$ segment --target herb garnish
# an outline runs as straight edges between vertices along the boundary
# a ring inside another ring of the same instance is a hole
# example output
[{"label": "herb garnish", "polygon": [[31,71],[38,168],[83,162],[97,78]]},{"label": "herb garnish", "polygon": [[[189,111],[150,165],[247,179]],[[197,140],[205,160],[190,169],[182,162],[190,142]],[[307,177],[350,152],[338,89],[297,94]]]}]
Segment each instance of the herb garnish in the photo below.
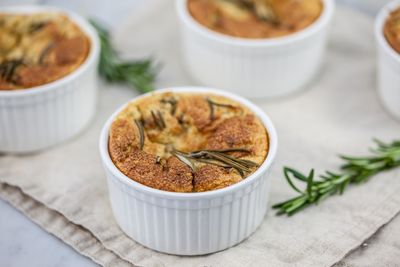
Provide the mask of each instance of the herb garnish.
[{"label": "herb garnish", "polygon": [[153,89],[153,81],[155,80],[156,72],[151,59],[135,61],[123,61],[119,58],[117,53],[113,48],[111,43],[109,34],[105,29],[92,20],[91,23],[96,29],[100,39],[101,47],[99,70],[100,75],[110,82],[121,83],[125,83],[132,87],[137,88],[141,93],[152,91]]},{"label": "herb garnish", "polygon": [[178,116],[177,120],[180,125],[182,125],[186,122],[184,120],[185,114],[186,113],[182,113]]},{"label": "herb garnish", "polygon": [[242,148],[231,148],[233,149],[215,150],[202,150],[186,153],[176,150],[171,152],[176,156],[183,162],[189,166],[195,172],[195,166],[193,162],[199,162],[206,163],[226,168],[234,168],[243,177],[246,175],[244,174],[252,171],[251,168],[259,166],[258,164],[249,160],[240,159],[228,154],[228,153],[233,152],[244,152],[249,153],[250,151],[246,149]]},{"label": "herb garnish", "polygon": [[279,24],[280,23],[279,19],[271,5],[271,4],[266,1],[246,0],[225,0],[231,2],[242,8],[247,9],[254,13],[254,14],[258,19],[275,24]]},{"label": "herb garnish", "polygon": [[171,109],[170,114],[174,116],[176,111],[178,102],[177,100],[173,98],[168,98],[170,99],[161,99],[160,102],[165,104],[166,103],[170,104],[171,105]]},{"label": "herb garnish", "polygon": [[260,19],[271,23],[276,25],[280,24],[280,23],[279,19],[271,5],[266,2],[267,1],[258,1],[252,0],[254,1],[250,1],[253,3],[253,7],[255,15]]},{"label": "herb garnish", "polygon": [[155,112],[152,110],[151,109],[151,114],[155,123],[160,130],[162,130],[166,128],[166,124],[161,112],[158,109],[157,112]]},{"label": "herb garnish", "polygon": [[193,170],[191,171],[196,171],[197,169],[194,163],[193,162],[191,157],[186,154],[182,152],[178,151],[175,150],[175,151],[170,152],[175,156],[181,161],[187,165]]},{"label": "herb garnish", "polygon": [[141,150],[143,149],[144,145],[145,138],[144,127],[142,121],[143,120],[135,119],[135,123],[139,131],[139,138],[140,146],[139,146]]},{"label": "herb garnish", "polygon": [[[358,157],[340,156],[344,162],[339,173],[335,173],[327,171],[324,175],[319,175],[320,179],[316,180],[314,176],[314,170],[311,170],[309,174],[305,175],[291,168],[285,167],[284,172],[285,177],[290,186],[301,195],[281,203],[274,205],[273,208],[278,210],[277,215],[283,214],[292,215],[311,205],[316,204],[328,197],[337,193],[342,194],[349,184],[359,184],[366,181],[371,177],[381,172],[395,168],[400,166],[400,141],[395,141],[389,144],[375,140],[376,148],[370,150],[374,155],[363,157]],[[300,190],[292,181],[293,178],[301,182],[307,183],[304,191]]]},{"label": "herb garnish", "polygon": [[46,46],[42,51],[39,57],[38,63],[41,65],[44,63],[45,58],[50,51],[54,46],[55,44],[52,42]]},{"label": "herb garnish", "polygon": [[15,71],[17,67],[23,64],[23,60],[21,59],[17,59],[13,60],[9,60],[1,63],[0,66],[0,77],[6,81],[11,82],[13,82],[13,78]]},{"label": "herb garnish", "polygon": [[220,103],[214,101],[208,98],[206,99],[210,109],[210,120],[214,120],[215,112],[215,106],[219,107],[230,108],[236,109],[237,107],[233,105]]},{"label": "herb garnish", "polygon": [[29,25],[29,28],[28,33],[31,34],[40,30],[46,26],[49,22],[47,21],[42,21],[38,22],[35,22]]}]

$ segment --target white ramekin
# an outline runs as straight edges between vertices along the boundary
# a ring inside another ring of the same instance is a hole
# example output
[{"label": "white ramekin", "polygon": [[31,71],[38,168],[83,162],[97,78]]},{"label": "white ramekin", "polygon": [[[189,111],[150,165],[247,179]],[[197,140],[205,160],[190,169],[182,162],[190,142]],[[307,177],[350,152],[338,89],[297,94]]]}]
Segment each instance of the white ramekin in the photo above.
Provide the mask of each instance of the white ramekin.
[{"label": "white ramekin", "polygon": [[97,101],[97,68],[100,50],[98,37],[94,28],[84,19],[78,15],[69,11],[45,6],[17,6],[0,8],[0,12],[19,13],[60,12],[66,15],[84,31],[91,43],[89,55],[83,64],[70,74],[56,81],[43,85],[27,89],[8,91],[0,91],[0,152],[25,153],[37,151],[59,143],[79,133],[88,123],[94,114]]},{"label": "white ramekin", "polygon": [[[155,93],[170,91],[177,92],[210,93],[225,96],[241,103],[249,108],[261,119],[269,134],[270,142],[270,150],[266,159],[256,172],[241,182],[223,189],[199,193],[177,193],[158,190],[143,185],[132,180],[119,171],[110,159],[108,148],[109,128],[116,116],[126,105],[117,110],[106,123],[102,131],[100,139],[100,153],[106,173],[112,209],[117,222],[123,231],[134,240],[147,247],[165,253],[181,255],[198,255],[210,253],[222,250],[239,243],[255,231],[262,221],[266,212],[269,193],[269,171],[277,150],[277,134],[271,121],[262,110],[244,98],[225,92],[209,88],[193,87],[184,87],[159,90]],[[145,97],[150,94],[147,94],[139,97]]]},{"label": "white ramekin", "polygon": [[386,20],[391,12],[395,9],[400,7],[400,1],[396,0],[391,2],[381,9],[376,19],[375,26],[375,35],[377,42],[378,68],[377,67],[378,75],[378,91],[383,104],[389,112],[397,118],[400,119],[400,54],[395,51],[387,41],[383,31]]},{"label": "white ramekin", "polygon": [[281,96],[303,88],[316,74],[320,67],[325,49],[329,26],[334,10],[334,0],[322,0],[324,6],[323,11],[318,20],[308,27],[301,31],[284,37],[264,39],[252,39],[238,38],[218,33],[207,28],[198,23],[189,13],[187,7],[187,0],[176,0],[176,6],[181,28],[181,48],[186,69],[193,79],[202,84],[227,90],[249,98],[267,98]]}]

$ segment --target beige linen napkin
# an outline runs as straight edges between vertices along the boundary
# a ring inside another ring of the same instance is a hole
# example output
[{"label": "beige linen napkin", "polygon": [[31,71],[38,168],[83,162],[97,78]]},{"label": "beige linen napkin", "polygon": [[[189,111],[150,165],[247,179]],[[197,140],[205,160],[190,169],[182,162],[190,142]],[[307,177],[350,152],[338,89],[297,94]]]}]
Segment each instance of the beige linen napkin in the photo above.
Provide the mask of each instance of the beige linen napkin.
[{"label": "beige linen napkin", "polygon": [[[37,223],[101,265],[114,266],[130,263],[141,266],[266,266],[329,266],[338,262],[351,251],[359,246],[400,211],[400,171],[392,171],[378,175],[366,184],[351,188],[342,196],[333,197],[292,217],[276,217],[271,209],[258,230],[240,245],[218,253],[196,257],[181,257],[158,253],[143,247],[124,235],[113,218],[108,199],[105,177],[98,153],[98,139],[101,128],[107,117],[120,105],[135,96],[134,92],[127,88],[103,85],[98,111],[92,125],[80,136],[64,144],[42,153],[23,156],[4,155],[0,157],[0,195],[25,213]],[[356,154],[366,153],[372,137],[390,140],[399,136],[400,124],[387,115],[380,104],[375,89],[375,59],[371,20],[359,14],[339,8],[332,29],[332,36],[325,64],[318,76],[301,94],[271,102],[256,100],[257,104],[265,110],[276,124],[280,141],[278,157],[272,172],[272,190],[270,199],[272,203],[294,196],[282,176],[282,166],[289,165],[305,171],[314,166],[319,172],[338,166],[337,153]],[[132,19],[115,33],[116,43],[127,58],[150,54],[164,63],[158,82],[159,87],[193,84],[187,76],[180,62],[177,25],[172,3],[168,1],[159,1],[146,12],[132,13]]]},{"label": "beige linen napkin", "polygon": [[373,236],[364,242],[360,247],[338,263],[335,267],[353,267],[357,266],[368,267],[384,266],[393,267],[400,265],[400,217],[398,214],[389,224],[383,227]]}]

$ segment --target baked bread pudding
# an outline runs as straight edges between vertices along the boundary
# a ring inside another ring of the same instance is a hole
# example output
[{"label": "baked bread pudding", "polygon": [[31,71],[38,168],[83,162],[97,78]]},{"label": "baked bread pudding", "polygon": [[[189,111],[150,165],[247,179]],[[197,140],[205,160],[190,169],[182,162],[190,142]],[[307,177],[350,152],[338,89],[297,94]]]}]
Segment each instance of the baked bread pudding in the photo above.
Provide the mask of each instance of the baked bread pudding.
[{"label": "baked bread pudding", "polygon": [[167,92],[144,97],[130,103],[117,115],[110,128],[108,149],[111,159],[117,168],[131,179],[144,185],[161,190],[176,192],[198,192],[214,190],[226,187],[241,181],[254,172],[263,162],[268,154],[269,146],[268,133],[259,118],[246,107],[228,98],[212,94],[180,93]]},{"label": "baked bread pudding", "polygon": [[237,37],[248,38],[267,38],[283,36],[302,30],[318,19],[323,9],[323,5],[321,0],[188,0],[188,9],[192,17],[202,25],[212,30],[225,34]]},{"label": "baked bread pudding", "polygon": [[6,13],[0,14],[0,90],[11,90],[28,88],[45,84],[56,80],[67,75],[79,67],[86,59],[90,49],[90,42],[87,36],[66,16],[60,13],[50,13],[24,14],[11,14]]},{"label": "baked bread pudding", "polygon": [[386,21],[384,28],[384,35],[388,42],[393,48],[395,50],[399,53],[400,53],[400,7],[392,12]]}]

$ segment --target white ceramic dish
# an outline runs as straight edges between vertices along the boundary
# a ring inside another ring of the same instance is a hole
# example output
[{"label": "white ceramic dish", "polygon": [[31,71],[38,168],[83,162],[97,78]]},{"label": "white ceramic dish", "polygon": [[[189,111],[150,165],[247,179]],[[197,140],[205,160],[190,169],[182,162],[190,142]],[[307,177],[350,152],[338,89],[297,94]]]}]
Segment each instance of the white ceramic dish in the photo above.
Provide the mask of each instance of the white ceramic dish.
[{"label": "white ceramic dish", "polygon": [[391,11],[400,7],[400,1],[396,0],[391,2],[382,8],[376,19],[375,26],[375,36],[377,41],[378,63],[378,91],[383,104],[389,112],[397,118],[400,119],[400,54],[395,51],[387,41],[383,32],[384,25]]},{"label": "white ceramic dish", "polygon": [[296,91],[304,87],[316,74],[321,64],[325,49],[329,26],[334,12],[334,0],[322,0],[324,6],[322,14],[312,25],[296,33],[282,37],[265,39],[252,39],[238,38],[218,33],[207,28],[198,23],[189,13],[187,7],[187,0],[176,0],[176,6],[181,28],[181,45],[185,66],[190,75],[198,82],[205,85],[220,88],[250,98],[265,98],[285,95]]},{"label": "white ceramic dish", "polygon": [[91,43],[90,51],[87,58],[83,64],[70,74],[60,79],[50,83],[27,89],[8,91],[0,91],[0,152],[23,153],[38,151],[57,144],[76,135],[86,126],[94,114],[97,100],[97,68],[100,49],[98,37],[94,28],[84,19],[78,15],[69,11],[45,6],[17,6],[0,8],[0,12],[17,13],[60,12],[66,15],[81,28],[88,37]]},{"label": "white ceramic dish", "polygon": [[[112,115],[103,128],[100,139],[100,152],[103,164],[106,172],[111,204],[116,221],[124,232],[133,239],[146,247],[165,253],[183,255],[195,255],[206,254],[222,250],[237,244],[249,236],[261,224],[267,209],[267,202],[269,195],[269,171],[277,151],[277,135],[273,124],[266,114],[255,105],[243,98],[229,93],[209,88],[193,87],[184,87],[159,90],[155,93],[168,91],[179,92],[207,93],[221,95],[235,100],[249,108],[261,119],[269,134],[270,142],[270,149],[267,158],[257,171],[241,182],[225,188],[213,191],[198,193],[177,193],[158,190],[143,185],[132,180],[119,171],[110,159],[108,148],[109,129],[116,115],[127,105],[123,106]],[[147,94],[139,97],[145,97]]]}]

